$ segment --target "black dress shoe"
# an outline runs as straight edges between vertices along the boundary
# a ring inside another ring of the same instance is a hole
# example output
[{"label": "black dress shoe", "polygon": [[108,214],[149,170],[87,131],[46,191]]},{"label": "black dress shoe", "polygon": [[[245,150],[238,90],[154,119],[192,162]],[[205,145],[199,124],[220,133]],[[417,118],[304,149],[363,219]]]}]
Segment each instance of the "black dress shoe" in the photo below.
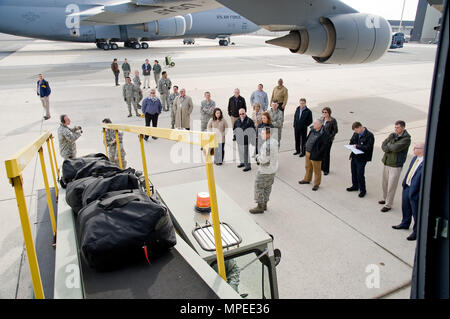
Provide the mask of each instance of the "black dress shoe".
[{"label": "black dress shoe", "polygon": [[312,188],[313,191],[317,191],[319,188],[319,186],[317,185]]},{"label": "black dress shoe", "polygon": [[304,154],[300,154],[299,157],[304,157],[306,155]]},{"label": "black dress shoe", "polygon": [[408,236],[407,239],[409,241],[415,241],[416,239],[416,235],[414,234],[412,234]]},{"label": "black dress shoe", "polygon": [[384,206],[381,210],[381,212],[387,212],[391,210],[391,208]]},{"label": "black dress shoe", "polygon": [[385,200],[382,200],[378,201],[379,204],[384,205],[386,203]]},{"label": "black dress shoe", "polygon": [[350,187],[346,189],[348,192],[356,191],[360,190],[358,188],[351,186],[353,187]]},{"label": "black dress shoe", "polygon": [[249,167],[246,167],[242,170],[245,172],[252,170],[251,169],[251,167],[247,166]]},{"label": "black dress shoe", "polygon": [[299,155],[300,153],[301,152],[297,152],[293,153],[293,155]]},{"label": "black dress shoe", "polygon": [[323,173],[325,176],[329,174],[329,172],[323,172]]},{"label": "black dress shoe", "polygon": [[360,192],[358,196],[361,198],[365,197],[366,193],[365,191],[361,192]]},{"label": "black dress shoe", "polygon": [[297,183],[302,184],[308,184],[311,183],[303,180],[302,180]]},{"label": "black dress shoe", "polygon": [[398,229],[396,230],[403,229],[409,229],[409,225],[408,227],[400,224],[399,225],[395,225],[391,227],[394,229]]},{"label": "black dress shoe", "polygon": [[245,166],[246,165],[242,163],[238,165],[237,168],[241,168]]}]

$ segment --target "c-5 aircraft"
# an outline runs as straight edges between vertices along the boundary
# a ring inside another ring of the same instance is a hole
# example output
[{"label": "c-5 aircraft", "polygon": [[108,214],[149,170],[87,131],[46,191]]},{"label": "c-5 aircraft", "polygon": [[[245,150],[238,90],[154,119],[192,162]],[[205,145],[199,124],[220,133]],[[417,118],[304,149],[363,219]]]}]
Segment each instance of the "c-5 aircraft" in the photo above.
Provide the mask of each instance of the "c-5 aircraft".
[{"label": "c-5 aircraft", "polygon": [[81,11],[87,1],[77,1],[77,3],[65,1],[44,1],[34,2],[31,8],[30,1],[24,0],[0,1],[0,32],[29,37],[52,40],[96,43],[98,48],[106,50],[119,48],[116,42],[124,42],[124,46],[136,49],[146,49],[150,46],[145,41],[153,41],[165,39],[186,38],[205,38],[214,39],[219,38],[219,45],[224,46],[229,45],[231,35],[245,34],[257,31],[260,27],[229,9],[224,7],[152,21],[145,23],[112,25],[107,21],[93,22],[84,19],[80,25],[80,18],[86,14]]},{"label": "c-5 aircraft", "polygon": [[[259,26],[271,31],[290,31],[286,36],[267,41],[268,43],[288,48],[291,52],[310,55],[319,63],[330,63],[345,64],[370,62],[378,59],[384,54],[391,42],[391,28],[388,22],[382,17],[359,12],[338,0],[138,0],[0,0],[0,32],[37,38],[96,43],[99,48],[108,49],[118,49],[116,42],[124,42],[126,46],[137,48],[147,48],[149,44],[140,42],[167,38],[200,37],[220,37],[222,46],[229,34],[252,32]],[[215,12],[216,23],[208,23],[208,16]],[[224,6],[234,11],[221,11]],[[220,11],[207,11],[215,9]]]}]

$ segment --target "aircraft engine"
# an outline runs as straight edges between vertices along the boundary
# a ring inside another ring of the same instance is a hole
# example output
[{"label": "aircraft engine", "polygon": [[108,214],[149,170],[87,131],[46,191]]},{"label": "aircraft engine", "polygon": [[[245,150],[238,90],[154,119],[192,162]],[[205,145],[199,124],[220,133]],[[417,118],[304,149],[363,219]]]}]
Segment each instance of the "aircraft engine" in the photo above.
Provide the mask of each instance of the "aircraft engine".
[{"label": "aircraft engine", "polygon": [[352,13],[320,18],[319,23],[311,24],[302,29],[291,31],[288,35],[270,40],[266,41],[267,43],[284,47],[289,48],[291,52],[310,55],[319,63],[342,64],[346,64],[365,63],[374,61],[380,58],[387,49],[391,41],[391,26],[383,17],[360,13]]},{"label": "aircraft engine", "polygon": [[177,16],[169,18],[153,21],[147,24],[147,28],[146,32],[149,32],[158,36],[181,36],[185,34],[187,27],[186,19],[181,16]]},{"label": "aircraft engine", "polygon": [[186,31],[190,31],[192,29],[193,23],[193,18],[192,14],[188,14],[183,16],[186,22]]}]

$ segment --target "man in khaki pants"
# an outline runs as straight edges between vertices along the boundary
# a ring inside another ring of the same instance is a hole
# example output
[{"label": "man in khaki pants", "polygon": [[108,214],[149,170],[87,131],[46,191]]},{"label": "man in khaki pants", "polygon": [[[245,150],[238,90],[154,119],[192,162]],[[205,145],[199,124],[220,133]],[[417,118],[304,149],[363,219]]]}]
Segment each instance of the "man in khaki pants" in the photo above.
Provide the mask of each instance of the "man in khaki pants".
[{"label": "man in khaki pants", "polygon": [[44,120],[46,120],[50,119],[49,102],[49,95],[51,94],[51,90],[48,82],[44,79],[42,74],[39,74],[39,79],[37,82],[37,94],[40,98],[41,102],[46,114],[45,113]]},{"label": "man in khaki pants", "polygon": [[314,172],[314,185],[312,190],[317,191],[321,182],[321,163],[325,155],[325,151],[329,141],[329,136],[327,132],[323,129],[323,123],[321,119],[316,119],[313,123],[313,127],[310,131],[307,138],[305,149],[306,149],[305,164],[305,175],[303,180],[299,181],[299,184],[309,184],[311,181]]},{"label": "man in khaki pants", "polygon": [[409,147],[411,143],[411,137],[408,133],[405,128],[406,125],[404,121],[395,122],[394,132],[389,135],[383,142],[381,147],[384,152],[384,155],[382,161],[384,165],[382,179],[382,183],[383,199],[378,202],[383,205],[381,212],[386,212],[390,210],[392,206],[403,165],[405,163],[407,156]]}]

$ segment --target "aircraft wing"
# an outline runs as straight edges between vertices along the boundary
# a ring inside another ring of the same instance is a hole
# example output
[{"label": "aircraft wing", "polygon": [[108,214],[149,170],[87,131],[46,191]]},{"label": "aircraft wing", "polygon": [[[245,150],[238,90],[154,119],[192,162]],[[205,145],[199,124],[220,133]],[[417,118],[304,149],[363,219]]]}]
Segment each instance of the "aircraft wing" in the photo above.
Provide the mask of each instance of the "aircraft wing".
[{"label": "aircraft wing", "polygon": [[260,26],[270,31],[290,31],[287,35],[267,41],[267,43],[287,48],[294,53],[310,55],[319,63],[347,64],[365,63],[377,60],[384,55],[391,41],[391,28],[388,22],[382,17],[366,13],[361,13],[339,0],[216,0],[221,4],[240,14]]},{"label": "aircraft wing", "polygon": [[81,25],[110,25],[133,24],[144,23],[180,15],[217,8],[223,6],[212,0],[186,0],[182,1],[178,0],[127,0],[119,1],[109,1],[103,5],[94,6],[84,10],[72,12],[67,16],[79,16]]},{"label": "aircraft wing", "polygon": [[256,24],[270,31],[276,32],[279,31],[288,31],[300,28],[312,20],[316,20],[320,17],[331,15],[335,15],[347,13],[354,13],[358,11],[345,4],[340,1],[330,0],[244,0],[216,0],[221,4],[242,15]]}]

